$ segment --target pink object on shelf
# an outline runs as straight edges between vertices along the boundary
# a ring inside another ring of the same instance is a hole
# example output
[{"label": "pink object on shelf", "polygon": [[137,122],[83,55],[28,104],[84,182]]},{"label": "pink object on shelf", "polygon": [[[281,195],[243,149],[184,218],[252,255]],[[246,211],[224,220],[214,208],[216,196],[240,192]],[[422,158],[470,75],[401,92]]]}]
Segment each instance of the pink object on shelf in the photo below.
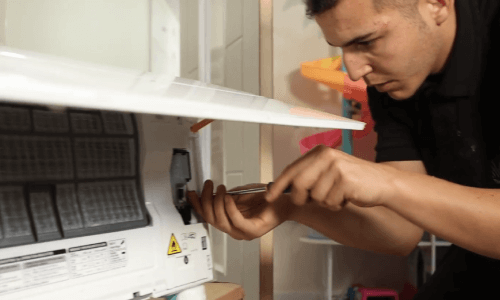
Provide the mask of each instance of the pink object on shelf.
[{"label": "pink object on shelf", "polygon": [[342,130],[337,129],[332,131],[323,132],[304,138],[299,142],[300,150],[301,154],[304,154],[316,146],[321,144],[327,146],[331,148],[336,148],[341,144],[342,140]]},{"label": "pink object on shelf", "polygon": [[364,288],[359,288],[358,291],[362,296],[362,300],[367,300],[369,296],[370,297],[393,297],[394,299],[395,300],[399,300],[399,297],[396,291],[390,289],[370,288],[366,288],[362,287]]},{"label": "pink object on shelf", "polygon": [[363,104],[367,104],[368,102],[367,90],[367,86],[364,80],[359,80],[355,82],[351,80],[347,74],[345,75],[343,93],[344,98],[349,99],[353,99]]},{"label": "pink object on shelf", "polygon": [[355,130],[352,132],[353,138],[358,139],[362,138],[369,134],[372,130],[374,127],[374,122],[372,118],[371,113],[367,104],[366,103],[362,106],[361,115],[361,122],[362,122],[366,123],[365,128],[362,130]]}]

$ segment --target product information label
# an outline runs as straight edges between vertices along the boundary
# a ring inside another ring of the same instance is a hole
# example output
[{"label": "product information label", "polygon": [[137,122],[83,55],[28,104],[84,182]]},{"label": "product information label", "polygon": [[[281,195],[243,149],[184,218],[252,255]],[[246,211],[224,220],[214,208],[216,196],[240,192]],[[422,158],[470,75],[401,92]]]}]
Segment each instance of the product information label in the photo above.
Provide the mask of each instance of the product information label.
[{"label": "product information label", "polygon": [[119,268],[125,267],[127,263],[127,252],[125,239],[121,239],[111,241],[46,252],[4,259],[0,259],[0,294],[31,288],[37,286],[44,285],[107,271]]},{"label": "product information label", "polygon": [[110,270],[126,266],[127,259],[125,239],[112,241],[70,248],[69,249],[69,264],[71,273],[73,278],[85,276]]},{"label": "product information label", "polygon": [[66,249],[53,251],[5,259],[0,260],[0,294],[11,291],[21,289],[58,282],[69,279],[70,275],[67,265]]}]

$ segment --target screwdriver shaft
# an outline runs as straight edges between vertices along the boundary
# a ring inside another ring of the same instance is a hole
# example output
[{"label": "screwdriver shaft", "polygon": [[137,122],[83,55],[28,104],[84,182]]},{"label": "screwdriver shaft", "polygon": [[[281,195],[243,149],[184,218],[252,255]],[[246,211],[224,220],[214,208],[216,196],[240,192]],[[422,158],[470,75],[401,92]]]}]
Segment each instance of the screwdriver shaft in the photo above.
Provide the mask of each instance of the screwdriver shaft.
[{"label": "screwdriver shaft", "polygon": [[[226,192],[226,194],[235,195],[245,194],[256,193],[264,192],[269,189],[273,183],[274,182],[270,182],[267,186],[268,187],[262,187],[245,189],[234,191],[230,191]],[[282,192],[285,194],[290,193],[291,191],[291,186],[289,186]],[[214,193],[213,195],[215,196],[216,194]]]}]

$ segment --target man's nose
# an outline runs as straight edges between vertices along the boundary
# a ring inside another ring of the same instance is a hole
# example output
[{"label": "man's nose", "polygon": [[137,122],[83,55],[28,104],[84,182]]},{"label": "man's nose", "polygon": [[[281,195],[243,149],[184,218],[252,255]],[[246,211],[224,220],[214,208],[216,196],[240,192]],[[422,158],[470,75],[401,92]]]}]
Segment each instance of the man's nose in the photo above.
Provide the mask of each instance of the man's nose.
[{"label": "man's nose", "polygon": [[355,53],[344,52],[343,55],[344,62],[347,72],[349,76],[352,81],[357,81],[361,79],[365,76],[373,71],[372,67],[371,67],[366,59],[364,59],[359,55]]}]

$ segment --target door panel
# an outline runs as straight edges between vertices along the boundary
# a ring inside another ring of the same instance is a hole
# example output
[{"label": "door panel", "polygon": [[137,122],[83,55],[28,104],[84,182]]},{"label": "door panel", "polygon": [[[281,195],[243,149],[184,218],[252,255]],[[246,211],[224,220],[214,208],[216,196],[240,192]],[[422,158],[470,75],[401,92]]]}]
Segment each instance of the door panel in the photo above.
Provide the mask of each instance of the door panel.
[{"label": "door panel", "polygon": [[[259,94],[259,2],[243,0],[210,0],[212,18],[211,23],[211,71],[212,83],[255,94]],[[211,171],[210,178],[216,186],[223,183],[229,189],[237,186],[260,182],[259,151],[259,124],[215,121],[203,130],[209,131],[211,143],[210,147]],[[217,281],[233,282],[243,286],[248,300],[259,300],[259,240],[249,241],[238,241],[210,226],[210,231],[213,253],[214,274]],[[198,79],[198,12],[198,0],[182,0],[181,8],[181,76],[194,79]]]}]

